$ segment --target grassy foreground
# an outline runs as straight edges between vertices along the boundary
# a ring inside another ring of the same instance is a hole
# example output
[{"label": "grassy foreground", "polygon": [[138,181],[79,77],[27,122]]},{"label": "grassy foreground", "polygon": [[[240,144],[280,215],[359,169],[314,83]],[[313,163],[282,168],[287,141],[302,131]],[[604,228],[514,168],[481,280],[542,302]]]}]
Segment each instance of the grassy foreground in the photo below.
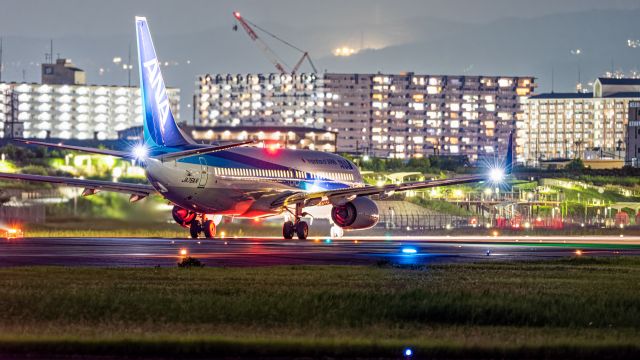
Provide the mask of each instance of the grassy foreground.
[{"label": "grassy foreground", "polygon": [[359,267],[326,266],[249,268],[127,268],[123,269],[42,267],[0,268],[0,353],[85,354],[174,357],[181,356],[233,355],[242,357],[291,356],[379,357],[399,358],[404,348],[410,346],[418,358],[486,358],[490,357],[531,358],[637,358],[640,353],[640,258],[596,259],[580,258],[554,262],[435,265],[427,268]]}]

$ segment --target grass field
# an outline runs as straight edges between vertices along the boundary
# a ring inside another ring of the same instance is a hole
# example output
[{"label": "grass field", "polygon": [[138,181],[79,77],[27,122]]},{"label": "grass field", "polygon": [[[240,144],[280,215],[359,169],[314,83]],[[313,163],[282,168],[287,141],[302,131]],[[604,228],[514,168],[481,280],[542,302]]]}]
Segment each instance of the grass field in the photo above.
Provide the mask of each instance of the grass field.
[{"label": "grass field", "polygon": [[212,353],[259,357],[275,355],[300,356],[353,356],[399,358],[404,347],[411,346],[418,358],[533,357],[633,358],[640,355],[640,258],[600,259],[578,258],[570,260],[532,263],[497,263],[438,265],[422,268],[317,266],[299,267],[224,268],[78,268],[42,267],[0,268],[0,353],[63,353],[175,356],[201,356]]}]

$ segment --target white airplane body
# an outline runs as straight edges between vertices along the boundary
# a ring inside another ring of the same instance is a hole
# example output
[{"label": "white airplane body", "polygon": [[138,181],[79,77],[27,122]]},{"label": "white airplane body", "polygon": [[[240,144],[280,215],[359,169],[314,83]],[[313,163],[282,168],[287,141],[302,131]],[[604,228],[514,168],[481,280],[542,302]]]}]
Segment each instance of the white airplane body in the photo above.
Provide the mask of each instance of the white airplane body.
[{"label": "white airplane body", "polygon": [[31,140],[18,140],[24,143],[90,152],[136,160],[144,167],[150,185],[121,183],[47,176],[0,173],[0,178],[56,183],[85,188],[84,195],[90,195],[100,191],[112,191],[130,194],[132,202],[157,193],[174,204],[172,214],[177,223],[190,229],[191,237],[197,237],[202,233],[209,238],[215,236],[215,228],[221,217],[260,218],[288,213],[292,219],[283,224],[283,237],[306,239],[309,225],[302,220],[304,207],[331,205],[331,218],[339,229],[354,230],[370,228],[378,222],[378,208],[369,195],[390,195],[394,192],[490,180],[499,181],[510,172],[512,164],[512,137],[510,137],[503,170],[494,170],[491,175],[473,175],[459,178],[377,186],[366,185],[357,167],[350,161],[338,155],[319,151],[262,148],[249,146],[253,141],[218,146],[197,144],[179,129],[171,112],[162,75],[145,17],[136,17],[136,23],[143,115],[144,142],[131,153],[48,143]]}]

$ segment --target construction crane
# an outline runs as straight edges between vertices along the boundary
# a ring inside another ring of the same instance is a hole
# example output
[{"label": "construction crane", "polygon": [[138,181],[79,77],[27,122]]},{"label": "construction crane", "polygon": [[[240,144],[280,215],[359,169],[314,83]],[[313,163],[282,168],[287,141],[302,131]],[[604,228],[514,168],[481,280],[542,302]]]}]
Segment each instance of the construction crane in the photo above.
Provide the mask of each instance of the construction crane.
[{"label": "construction crane", "polygon": [[[250,38],[252,40],[257,43],[265,55],[281,74],[295,74],[298,70],[306,58],[314,73],[318,72],[307,51],[305,51],[286,41],[246,19],[241,16],[239,12],[235,11],[233,15],[243,28]],[[284,63],[266,43],[257,34],[254,30],[254,28],[259,30],[302,54],[301,58],[297,62],[290,72],[285,69]],[[236,23],[233,28],[234,32],[239,29]]]}]

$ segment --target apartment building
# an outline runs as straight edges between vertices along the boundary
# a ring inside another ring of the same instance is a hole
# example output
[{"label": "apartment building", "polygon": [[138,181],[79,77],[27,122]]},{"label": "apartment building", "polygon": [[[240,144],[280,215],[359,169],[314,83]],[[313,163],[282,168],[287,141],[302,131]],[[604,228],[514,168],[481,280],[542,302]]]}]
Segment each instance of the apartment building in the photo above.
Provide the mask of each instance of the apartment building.
[{"label": "apartment building", "polygon": [[523,118],[521,105],[535,88],[534,77],[419,75],[413,73],[393,74],[348,74],[326,73],[321,75],[311,74],[285,75],[273,74],[223,75],[207,75],[199,77],[196,94],[196,126],[299,126],[323,128],[337,133],[337,152],[394,158],[407,158],[434,155],[467,155],[472,162],[506,151],[508,136]]},{"label": "apartment building", "polygon": [[527,164],[535,166],[542,160],[578,158],[589,159],[623,159],[626,150],[627,127],[629,120],[629,103],[640,101],[640,79],[597,78],[593,86],[593,92],[583,93],[545,93],[531,96],[524,105],[524,119],[517,135],[524,145],[521,157]]}]

